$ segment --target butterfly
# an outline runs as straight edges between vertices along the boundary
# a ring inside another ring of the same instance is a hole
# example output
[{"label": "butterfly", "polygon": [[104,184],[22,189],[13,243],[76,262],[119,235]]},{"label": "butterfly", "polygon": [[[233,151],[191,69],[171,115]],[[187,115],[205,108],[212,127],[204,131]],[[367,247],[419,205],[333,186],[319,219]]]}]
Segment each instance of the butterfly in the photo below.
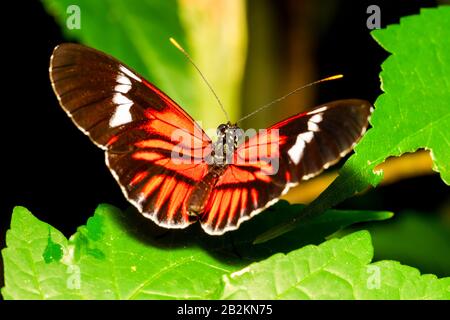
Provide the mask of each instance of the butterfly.
[{"label": "butterfly", "polygon": [[126,65],[106,54],[92,48],[77,44],[66,43],[56,47],[51,55],[49,72],[52,86],[62,108],[80,130],[88,136],[94,144],[105,151],[106,164],[117,181],[125,197],[146,217],[165,228],[185,228],[198,220],[206,233],[213,235],[220,235],[228,231],[237,229],[239,225],[273,204],[292,187],[305,180],[315,176],[350,152],[366,130],[372,107],[368,101],[356,99],[339,100],[324,104],[308,112],[300,113],[242,140],[242,131],[236,124],[226,123],[217,127],[217,140],[213,142],[191,116],[169,97]]}]

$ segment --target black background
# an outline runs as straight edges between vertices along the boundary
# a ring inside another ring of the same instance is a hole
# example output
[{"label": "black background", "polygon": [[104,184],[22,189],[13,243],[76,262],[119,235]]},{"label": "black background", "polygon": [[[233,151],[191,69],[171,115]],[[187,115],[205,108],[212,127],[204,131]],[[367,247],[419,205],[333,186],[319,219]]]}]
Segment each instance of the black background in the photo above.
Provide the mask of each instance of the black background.
[{"label": "black background", "polygon": [[[48,75],[48,64],[52,49],[64,40],[54,19],[45,12],[39,1],[16,1],[3,10],[2,22],[6,37],[2,42],[2,74],[3,86],[1,104],[1,165],[2,169],[0,205],[0,246],[4,248],[4,234],[9,225],[12,208],[17,205],[25,206],[35,215],[60,230],[67,236],[75,232],[77,226],[84,224],[99,203],[109,203],[123,209],[129,206],[105,165],[103,152],[95,147],[71,122],[59,106],[51,88]],[[366,28],[357,27],[367,20],[366,7],[371,4],[378,4],[382,11],[382,27],[394,23],[398,23],[401,16],[417,14],[420,8],[436,5],[433,1],[406,0],[402,1],[356,1],[339,1],[338,11],[328,31],[324,32],[318,44],[319,73],[326,75],[341,72],[352,75],[349,79],[324,89],[319,89],[319,100],[324,101],[357,95],[373,102],[380,93],[378,76],[381,62],[389,55],[374,42]],[[371,209],[396,210],[412,208],[430,211],[447,196],[448,190],[437,175],[411,179],[376,190],[378,200],[365,205],[362,201],[345,203],[346,208],[354,207]],[[273,1],[273,10],[277,10],[282,22],[284,9],[282,1]],[[334,50],[337,46],[346,50]]]}]

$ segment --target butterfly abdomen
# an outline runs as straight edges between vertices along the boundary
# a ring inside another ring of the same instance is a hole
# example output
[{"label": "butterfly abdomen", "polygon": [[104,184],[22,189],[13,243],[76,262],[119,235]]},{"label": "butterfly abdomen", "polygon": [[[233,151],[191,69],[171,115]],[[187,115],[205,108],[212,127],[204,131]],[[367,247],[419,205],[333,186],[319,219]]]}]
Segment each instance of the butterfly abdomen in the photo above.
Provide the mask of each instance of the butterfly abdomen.
[{"label": "butterfly abdomen", "polygon": [[211,166],[208,172],[205,176],[194,188],[187,201],[188,214],[192,216],[197,216],[201,215],[204,211],[209,199],[212,190],[216,184],[218,180],[225,170],[227,166],[217,166],[213,165],[215,166]]}]

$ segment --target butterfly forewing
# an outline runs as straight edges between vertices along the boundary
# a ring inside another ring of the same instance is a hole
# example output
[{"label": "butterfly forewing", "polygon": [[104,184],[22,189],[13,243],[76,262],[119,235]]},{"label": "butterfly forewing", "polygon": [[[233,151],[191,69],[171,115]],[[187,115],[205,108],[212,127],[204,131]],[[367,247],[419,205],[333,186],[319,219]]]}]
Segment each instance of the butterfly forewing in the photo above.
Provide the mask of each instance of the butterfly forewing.
[{"label": "butterfly forewing", "polygon": [[279,130],[279,134],[283,141],[280,145],[280,161],[286,161],[293,170],[293,183],[311,178],[338,161],[350,151],[365,132],[372,109],[371,104],[364,100],[349,99],[334,101],[320,106],[309,112],[292,117],[271,127]]},{"label": "butterfly forewing", "polygon": [[[50,75],[53,87],[62,107],[81,130],[90,137],[93,142],[106,151],[106,161],[113,175],[119,183],[126,197],[146,216],[162,226],[174,228],[182,228],[193,222],[187,213],[185,203],[193,188],[207,171],[207,164],[199,157],[210,146],[211,141],[193,119],[171,99],[128,67],[111,57],[94,49],[75,44],[64,44],[55,48],[50,62]],[[190,163],[174,163],[171,158],[171,153],[177,145],[179,155],[196,159]],[[174,138],[176,131],[181,131],[189,143],[182,145]]]}]

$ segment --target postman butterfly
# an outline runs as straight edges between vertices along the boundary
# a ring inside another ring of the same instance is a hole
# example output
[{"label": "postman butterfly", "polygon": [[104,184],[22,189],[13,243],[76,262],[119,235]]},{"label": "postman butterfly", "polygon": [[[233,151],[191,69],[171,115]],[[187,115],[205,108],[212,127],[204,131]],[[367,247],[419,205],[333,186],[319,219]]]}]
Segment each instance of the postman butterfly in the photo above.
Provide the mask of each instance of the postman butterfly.
[{"label": "postman butterfly", "polygon": [[[217,131],[217,140],[213,142],[191,116],[169,97],[126,65],[106,54],[83,45],[67,43],[56,46],[51,57],[49,72],[52,86],[61,106],[78,128],[90,138],[94,144],[105,151],[106,164],[117,181],[125,197],[146,217],[165,228],[184,228],[198,220],[207,234],[218,235],[238,228],[241,223],[249,219],[274,203],[292,187],[302,181],[315,176],[347,154],[365,132],[372,109],[370,102],[357,99],[339,100],[324,104],[308,112],[300,113],[273,125],[264,131],[239,142],[241,131],[237,125],[229,122],[219,125]],[[175,132],[182,132],[190,143],[184,144],[173,138]],[[265,148],[269,144],[275,144],[277,148],[261,155],[252,151]],[[196,161],[175,161],[172,156],[175,148],[182,157]]]}]

